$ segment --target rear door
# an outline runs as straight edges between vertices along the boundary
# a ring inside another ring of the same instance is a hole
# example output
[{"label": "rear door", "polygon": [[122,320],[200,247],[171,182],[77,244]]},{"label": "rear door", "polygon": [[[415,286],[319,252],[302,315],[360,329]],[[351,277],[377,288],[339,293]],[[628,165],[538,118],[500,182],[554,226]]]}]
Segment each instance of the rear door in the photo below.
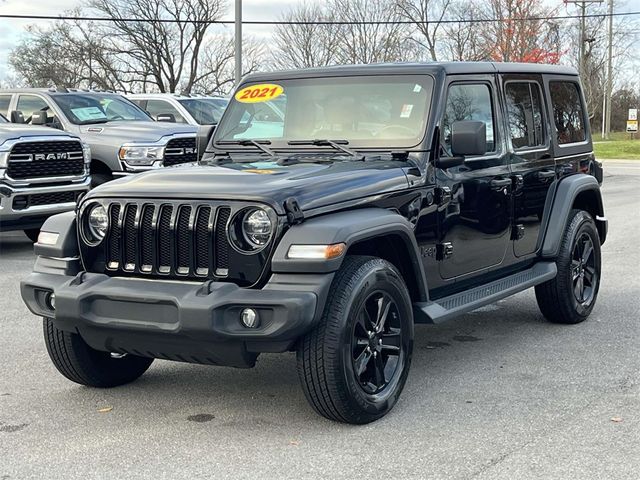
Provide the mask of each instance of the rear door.
[{"label": "rear door", "polygon": [[442,125],[442,136],[441,143],[445,154],[450,154],[450,140],[451,126],[454,122],[464,120],[479,120],[486,123],[487,153],[481,157],[467,158],[463,165],[445,170],[437,170],[436,183],[440,206],[439,221],[439,269],[441,278],[446,280],[465,275],[480,273],[488,268],[500,265],[510,244],[511,208],[511,182],[507,152],[502,134],[499,95],[494,75],[464,76],[464,81],[453,76],[449,83]]},{"label": "rear door", "polygon": [[550,126],[544,99],[542,77],[538,75],[503,75],[502,80],[506,111],[506,128],[510,153],[510,166],[513,179],[514,198],[514,225],[512,233],[514,255],[519,258],[535,253],[540,235],[540,231],[546,198],[550,188],[557,177],[556,168],[549,134]]}]

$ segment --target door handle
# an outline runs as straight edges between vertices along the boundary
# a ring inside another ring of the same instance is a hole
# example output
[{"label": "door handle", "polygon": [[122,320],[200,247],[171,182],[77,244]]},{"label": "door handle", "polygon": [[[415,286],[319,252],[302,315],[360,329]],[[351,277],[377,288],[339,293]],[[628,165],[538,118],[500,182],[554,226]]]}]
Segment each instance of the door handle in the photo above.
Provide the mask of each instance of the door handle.
[{"label": "door handle", "polygon": [[552,178],[556,176],[556,174],[555,170],[542,170],[537,173],[537,178],[540,180],[544,180]]},{"label": "door handle", "polygon": [[494,179],[489,182],[491,187],[499,190],[505,187],[513,185],[512,184],[512,180],[510,179]]}]

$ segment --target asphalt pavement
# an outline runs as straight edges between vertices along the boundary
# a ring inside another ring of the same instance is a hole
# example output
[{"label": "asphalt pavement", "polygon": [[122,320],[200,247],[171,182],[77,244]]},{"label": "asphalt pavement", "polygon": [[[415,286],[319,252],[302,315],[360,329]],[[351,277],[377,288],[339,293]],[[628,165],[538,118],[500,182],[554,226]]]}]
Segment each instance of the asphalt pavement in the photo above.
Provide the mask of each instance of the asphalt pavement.
[{"label": "asphalt pavement", "polygon": [[395,409],[381,421],[365,426],[340,425],[317,416],[309,407],[298,384],[294,354],[262,355],[255,369],[241,370],[158,361],[135,383],[106,391],[82,387],[63,379],[50,362],[43,343],[41,321],[28,312],[19,296],[19,280],[31,270],[34,260],[31,243],[20,233],[0,234],[0,479],[239,479],[316,478],[425,479],[640,479],[640,166],[639,162],[605,162],[604,201],[611,232],[603,250],[603,279],[597,305],[588,322],[573,326],[547,324],[540,314],[531,290],[444,324],[417,327],[413,364],[405,389]]}]

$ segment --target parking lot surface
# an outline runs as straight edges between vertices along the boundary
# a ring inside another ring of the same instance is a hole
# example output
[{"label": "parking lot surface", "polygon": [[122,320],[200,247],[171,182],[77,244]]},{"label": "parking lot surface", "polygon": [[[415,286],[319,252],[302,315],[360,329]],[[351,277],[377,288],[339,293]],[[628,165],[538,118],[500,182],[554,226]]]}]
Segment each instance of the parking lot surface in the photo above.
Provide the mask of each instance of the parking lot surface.
[{"label": "parking lot surface", "polygon": [[156,361],[148,372],[135,383],[106,391],[78,386],[60,376],[48,359],[43,341],[41,321],[29,313],[19,297],[19,280],[29,272],[34,262],[32,246],[21,233],[0,234],[0,479],[150,478],[157,479],[198,478],[280,478],[605,479],[640,479],[640,162],[606,162],[603,194],[610,232],[603,250],[603,278],[597,306],[587,322],[570,327],[547,323],[539,313],[532,290],[441,325],[417,326],[412,370],[400,401],[390,414],[374,424],[359,427],[334,424],[316,415],[308,405],[297,382],[294,354],[262,355],[255,369],[242,370]]}]

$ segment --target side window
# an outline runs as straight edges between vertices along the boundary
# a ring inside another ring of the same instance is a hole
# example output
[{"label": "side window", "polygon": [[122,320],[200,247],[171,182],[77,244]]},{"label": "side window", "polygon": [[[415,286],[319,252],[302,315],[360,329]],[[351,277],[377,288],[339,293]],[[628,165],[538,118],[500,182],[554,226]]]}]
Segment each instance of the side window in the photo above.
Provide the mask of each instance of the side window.
[{"label": "side window", "polygon": [[186,123],[186,122],[182,115],[178,111],[175,107],[168,102],[163,100],[148,100],[146,110],[155,120],[159,114],[173,114],[175,117],[177,123]]},{"label": "side window", "polygon": [[34,112],[43,111],[48,112],[48,116],[51,117],[51,113],[50,108],[46,101],[39,96],[31,95],[20,95],[18,99],[16,110],[21,111],[24,117],[26,123],[30,123],[31,116]]},{"label": "side window", "polygon": [[582,142],[586,140],[585,121],[584,113],[577,84],[575,82],[563,81],[551,81],[549,85],[554,119],[557,135],[557,140],[559,145]]},{"label": "side window", "polygon": [[9,107],[11,101],[12,95],[0,95],[0,112],[3,116],[8,117],[8,113]]},{"label": "side window", "polygon": [[454,122],[466,120],[477,120],[485,122],[486,128],[487,151],[492,152],[496,150],[494,133],[495,129],[495,116],[490,88],[488,84],[454,84],[449,87],[443,122],[443,145],[449,153],[451,150],[451,127]]},{"label": "side window", "polygon": [[541,146],[545,144],[544,131],[543,111],[542,107],[541,92],[539,85],[533,82],[508,82],[505,87],[505,92],[507,107],[510,136],[514,149],[523,149]]}]

